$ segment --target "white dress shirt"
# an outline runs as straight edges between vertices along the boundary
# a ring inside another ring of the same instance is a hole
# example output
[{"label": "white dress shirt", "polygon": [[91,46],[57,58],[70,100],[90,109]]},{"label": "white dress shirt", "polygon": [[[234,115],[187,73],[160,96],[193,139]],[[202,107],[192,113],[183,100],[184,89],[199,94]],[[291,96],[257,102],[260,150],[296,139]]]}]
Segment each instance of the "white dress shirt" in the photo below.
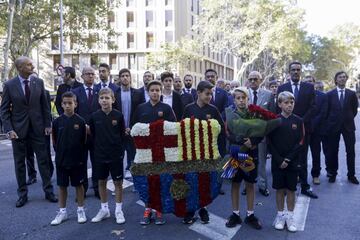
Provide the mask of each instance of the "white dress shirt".
[{"label": "white dress shirt", "polygon": [[169,105],[171,107],[172,107],[173,99],[173,95],[172,93],[169,95],[163,95],[163,103],[165,103]]}]

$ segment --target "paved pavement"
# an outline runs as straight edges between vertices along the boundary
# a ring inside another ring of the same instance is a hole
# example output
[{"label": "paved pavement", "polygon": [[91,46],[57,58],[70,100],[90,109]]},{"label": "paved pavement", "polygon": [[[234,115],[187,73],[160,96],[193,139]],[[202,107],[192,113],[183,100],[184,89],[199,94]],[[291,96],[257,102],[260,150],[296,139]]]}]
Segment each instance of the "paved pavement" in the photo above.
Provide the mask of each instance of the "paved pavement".
[{"label": "paved pavement", "polygon": [[[228,229],[224,226],[225,220],[231,212],[230,191],[230,186],[229,182],[224,182],[224,188],[226,195],[218,197],[209,207],[211,223],[207,225],[203,225],[198,222],[190,226],[183,225],[180,219],[172,215],[165,215],[168,224],[161,226],[151,225],[143,227],[138,223],[143,212],[143,208],[138,200],[137,194],[132,192],[131,182],[127,182],[124,192],[124,211],[127,222],[123,225],[117,225],[113,217],[114,207],[114,197],[110,197],[109,201],[112,217],[100,223],[95,224],[89,222],[81,225],[76,222],[76,205],[74,201],[75,189],[69,189],[68,208],[69,220],[56,227],[50,225],[50,221],[54,218],[58,209],[57,204],[47,202],[41,189],[41,180],[29,187],[29,201],[24,207],[19,209],[15,208],[15,201],[17,200],[16,185],[13,162],[11,144],[8,140],[0,140],[0,239],[77,239],[164,239],[168,240],[177,239],[197,240],[208,239],[241,239],[260,240],[285,239],[294,240],[298,239],[305,240],[321,239],[332,240],[360,240],[360,186],[353,185],[347,182],[345,153],[343,144],[341,144],[340,155],[340,173],[335,184],[328,183],[323,169],[321,179],[321,185],[312,187],[320,199],[314,200],[299,195],[296,204],[296,218],[300,231],[294,234],[286,231],[275,231],[272,225],[276,212],[274,190],[268,198],[257,193],[256,200],[255,214],[262,220],[263,230],[254,230],[245,224],[235,229]],[[96,214],[100,206],[99,200],[93,197],[91,190],[86,201],[86,212],[89,220]],[[241,195],[241,211],[243,219],[246,208],[245,198]],[[356,145],[357,161],[360,155],[358,142]],[[356,172],[360,173],[359,160],[356,165]],[[358,140],[360,135],[360,129],[356,134]],[[360,122],[359,115],[357,119],[358,127]],[[112,189],[110,181],[107,188]]]}]

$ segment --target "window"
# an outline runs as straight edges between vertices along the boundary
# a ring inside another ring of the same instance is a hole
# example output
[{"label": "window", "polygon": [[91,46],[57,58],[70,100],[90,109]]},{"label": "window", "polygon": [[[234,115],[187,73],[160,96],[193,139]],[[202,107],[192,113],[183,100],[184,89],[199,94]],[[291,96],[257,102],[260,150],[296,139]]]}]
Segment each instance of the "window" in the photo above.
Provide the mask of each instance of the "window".
[{"label": "window", "polygon": [[134,12],[127,12],[127,25],[128,29],[130,27],[135,27],[135,25]]},{"label": "window", "polygon": [[128,68],[131,69],[136,69],[136,54],[134,53],[129,53],[128,56]]},{"label": "window", "polygon": [[117,55],[115,54],[109,54],[109,61],[110,69],[115,69],[116,71],[117,67]]},{"label": "window", "polygon": [[191,25],[192,27],[195,23],[195,21],[194,16],[191,16]]},{"label": "window", "polygon": [[165,13],[165,26],[172,26],[173,22],[173,11],[171,10],[166,10]]},{"label": "window", "polygon": [[91,67],[95,68],[96,70],[99,61],[98,58],[98,54],[91,54],[90,57],[90,63]]},{"label": "window", "polygon": [[72,67],[76,68],[74,67],[79,66],[80,62],[79,64],[79,54],[73,54],[72,57]]},{"label": "window", "polygon": [[165,0],[165,5],[168,6],[173,4],[173,0]]},{"label": "window", "polygon": [[153,27],[154,25],[154,15],[153,11],[146,11],[146,27]]},{"label": "window", "polygon": [[129,7],[135,6],[135,0],[126,0],[126,6]]},{"label": "window", "polygon": [[117,45],[115,41],[113,40],[108,40],[107,45],[108,49],[110,50],[117,49],[118,46]]},{"label": "window", "polygon": [[53,55],[53,70],[56,71],[56,68],[60,65],[61,61],[60,55]]},{"label": "window", "polygon": [[93,49],[96,48],[96,44],[98,40],[98,35],[96,34],[89,34],[89,37],[87,39],[87,45],[89,49]]},{"label": "window", "polygon": [[149,48],[153,48],[154,46],[154,34],[151,32],[147,32],[146,35],[146,47]]},{"label": "window", "polygon": [[127,33],[127,48],[133,48],[135,47],[134,34],[135,33]]},{"label": "window", "polygon": [[112,11],[111,10],[108,14],[108,25],[111,26],[115,23],[115,13]]},{"label": "window", "polygon": [[152,6],[154,4],[154,0],[146,0],[146,6]]},{"label": "window", "polygon": [[54,34],[51,38],[51,49],[54,50],[59,50],[60,46],[59,45],[59,36],[55,35]]},{"label": "window", "polygon": [[70,49],[75,49],[77,45],[79,40],[78,36],[72,36],[74,35],[70,36]]},{"label": "window", "polygon": [[173,31],[165,31],[165,41],[168,42],[173,42]]}]

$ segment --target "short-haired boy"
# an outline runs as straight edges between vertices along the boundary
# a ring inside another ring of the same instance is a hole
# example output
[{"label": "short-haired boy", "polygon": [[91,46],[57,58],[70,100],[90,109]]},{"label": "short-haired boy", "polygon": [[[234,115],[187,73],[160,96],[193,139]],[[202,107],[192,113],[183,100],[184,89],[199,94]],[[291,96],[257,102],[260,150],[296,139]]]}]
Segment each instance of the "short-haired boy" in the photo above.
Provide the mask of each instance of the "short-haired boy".
[{"label": "short-haired boy", "polygon": [[[277,210],[278,210],[274,225],[276,230],[283,230],[286,223],[288,231],[293,232],[297,231],[296,225],[293,218],[295,203],[295,195],[299,165],[299,154],[303,147],[304,133],[304,127],[302,119],[292,113],[294,108],[295,98],[291,92],[285,91],[278,94],[278,105],[281,111],[282,124],[269,135],[272,158],[271,168],[273,177],[273,188],[276,189],[276,200]],[[287,212],[284,211],[285,199],[286,195]]]},{"label": "short-haired boy", "polygon": [[[248,172],[244,172],[242,169],[238,169],[237,173],[235,175],[232,179],[231,188],[231,196],[233,212],[229,217],[226,223],[226,227],[230,228],[234,227],[238,224],[242,223],[240,216],[239,196],[240,184],[244,179],[245,185],[247,205],[247,211],[246,215],[245,222],[246,223],[255,229],[261,229],[262,227],[261,223],[258,219],[254,214],[255,185],[257,177],[258,153],[258,149],[257,147],[263,138],[259,137],[248,138],[241,136],[237,136],[228,129],[228,138],[231,146],[246,146],[249,150],[247,154],[254,159],[255,167],[254,169]],[[248,113],[248,108],[249,100],[248,89],[244,87],[234,88],[233,92],[234,106],[230,106],[226,111],[232,111],[240,118],[244,118]]]},{"label": "short-haired boy", "polygon": [[106,218],[110,218],[110,213],[108,205],[106,183],[110,172],[115,186],[115,198],[116,206],[115,213],[116,223],[119,224],[126,223],[122,209],[122,192],[123,170],[123,157],[124,153],[123,146],[123,142],[125,131],[124,119],[122,113],[112,108],[115,99],[113,91],[109,88],[104,88],[99,91],[99,103],[102,108],[93,113],[90,120],[90,131],[94,141],[94,162],[95,168],[94,170],[98,180],[100,200],[101,200],[101,208],[95,217],[90,221],[95,222],[99,222]]},{"label": "short-haired boy", "polygon": [[[162,83],[157,80],[151,80],[147,85],[147,90],[150,98],[148,102],[139,105],[135,112],[131,125],[138,123],[151,123],[161,119],[168,121],[175,122],[176,118],[174,113],[171,107],[167,104],[160,101],[160,98],[162,94]],[[151,223],[152,212],[150,207],[146,204],[143,217],[140,221],[140,225],[147,225]],[[160,211],[156,211],[155,216],[155,225],[162,225],[166,223]]]},{"label": "short-haired boy", "polygon": [[53,121],[52,127],[53,145],[56,153],[55,158],[56,165],[57,183],[59,187],[59,205],[60,209],[56,217],[51,223],[51,225],[58,225],[67,219],[66,203],[67,195],[67,188],[69,185],[69,180],[71,181],[71,185],[76,188],[76,195],[78,207],[77,213],[78,219],[78,223],[85,223],[87,220],[84,208],[84,191],[83,182],[85,177],[82,170],[84,164],[83,151],[86,141],[86,129],[85,120],[78,115],[74,113],[76,106],[77,106],[76,95],[71,92],[65,92],[61,98],[61,105],[64,111],[58,118]]}]

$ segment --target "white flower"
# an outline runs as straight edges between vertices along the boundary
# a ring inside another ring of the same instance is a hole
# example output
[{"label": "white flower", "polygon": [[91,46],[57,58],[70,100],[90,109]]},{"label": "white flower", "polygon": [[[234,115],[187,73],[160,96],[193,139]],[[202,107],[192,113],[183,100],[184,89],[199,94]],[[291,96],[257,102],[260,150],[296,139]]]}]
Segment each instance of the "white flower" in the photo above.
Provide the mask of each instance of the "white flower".
[{"label": "white flower", "polygon": [[176,148],[164,148],[165,160],[167,162],[174,162],[181,161],[182,159],[180,160],[179,158],[178,147],[174,147]]},{"label": "white flower", "polygon": [[178,122],[174,122],[164,121],[164,135],[178,135],[178,129],[177,125],[179,125],[179,123]]},{"label": "white flower", "polygon": [[152,163],[152,153],[151,149],[136,149],[136,154],[134,159],[134,163]]},{"label": "white flower", "polygon": [[149,124],[140,123],[136,123],[132,128],[130,133],[132,137],[137,136],[150,136],[150,128]]}]

